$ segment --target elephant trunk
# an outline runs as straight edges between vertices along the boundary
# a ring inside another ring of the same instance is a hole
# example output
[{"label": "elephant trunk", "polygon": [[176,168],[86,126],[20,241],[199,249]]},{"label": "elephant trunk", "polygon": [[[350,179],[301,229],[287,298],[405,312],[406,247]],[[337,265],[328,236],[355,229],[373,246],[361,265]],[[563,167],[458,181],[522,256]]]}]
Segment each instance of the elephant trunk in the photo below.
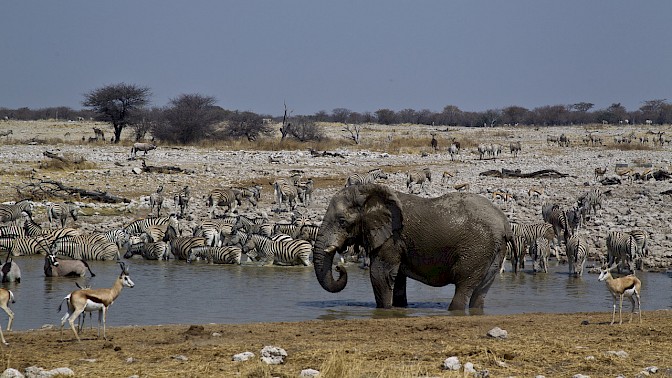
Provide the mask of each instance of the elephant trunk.
[{"label": "elephant trunk", "polygon": [[313,255],[313,263],[317,279],[321,286],[326,290],[333,293],[339,292],[343,290],[347,283],[347,272],[344,267],[338,265],[335,269],[339,274],[338,279],[334,280],[332,272],[332,267],[334,256],[337,250],[337,246],[330,246],[323,248],[323,243],[316,243]]}]

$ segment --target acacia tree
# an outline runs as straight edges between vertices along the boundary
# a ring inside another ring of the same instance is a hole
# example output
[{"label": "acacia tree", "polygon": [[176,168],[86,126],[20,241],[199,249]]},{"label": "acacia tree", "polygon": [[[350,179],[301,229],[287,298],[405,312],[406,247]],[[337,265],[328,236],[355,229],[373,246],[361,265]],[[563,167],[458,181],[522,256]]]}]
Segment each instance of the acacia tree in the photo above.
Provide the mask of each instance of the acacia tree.
[{"label": "acacia tree", "polygon": [[214,97],[197,94],[183,94],[175,98],[170,100],[169,105],[163,112],[162,122],[159,122],[153,131],[154,136],[159,139],[185,144],[203,139],[211,133],[215,124],[221,120],[219,107],[215,106],[216,100]]},{"label": "acacia tree", "polygon": [[151,93],[149,88],[129,84],[121,83],[106,86],[96,89],[84,94],[85,98],[82,105],[89,108],[97,114],[97,119],[104,122],[108,122],[112,123],[114,130],[114,142],[118,144],[123,128],[130,124],[133,113],[148,104]]}]

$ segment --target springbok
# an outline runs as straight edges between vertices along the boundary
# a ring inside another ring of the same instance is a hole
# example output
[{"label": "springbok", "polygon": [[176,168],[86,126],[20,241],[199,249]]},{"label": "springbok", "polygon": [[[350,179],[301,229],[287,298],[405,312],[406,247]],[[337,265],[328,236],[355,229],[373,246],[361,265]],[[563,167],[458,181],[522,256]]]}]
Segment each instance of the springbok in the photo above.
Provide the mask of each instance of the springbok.
[{"label": "springbok", "polygon": [[[9,318],[7,329],[9,331],[11,331],[11,327],[14,318],[14,314],[8,306],[10,302],[15,304],[14,294],[9,290],[4,288],[0,288],[0,308],[4,310],[7,314]],[[0,339],[4,345],[9,345],[6,341],[2,332],[2,328],[0,325]]]},{"label": "springbok", "polygon": [[[106,317],[108,308],[120,294],[124,286],[134,288],[134,283],[130,278],[128,269],[123,262],[119,262],[122,271],[111,288],[89,289],[81,289],[72,292],[68,301],[68,305],[72,310],[72,314],[67,319],[78,341],[81,341],[77,331],[74,325],[74,321],[88,308],[92,311],[99,311],[98,337],[100,337],[100,320],[102,316],[103,330],[103,338],[106,339]],[[62,318],[61,331],[64,323]]]},{"label": "springbok", "polygon": [[600,178],[604,177],[607,172],[607,167],[601,168],[602,167],[598,167],[594,169],[594,172],[595,180],[597,180]]},{"label": "springbok", "polygon": [[641,288],[641,281],[634,275],[630,275],[617,278],[612,277],[611,272],[616,266],[606,266],[604,269],[600,268],[600,274],[598,280],[606,282],[607,287],[612,295],[613,299],[613,303],[612,320],[610,324],[613,325],[615,321],[616,301],[618,296],[620,300],[619,307],[619,324],[622,324],[622,306],[624,297],[628,297],[632,304],[632,309],[629,322],[632,322],[632,316],[635,311],[636,306],[639,318],[639,323],[641,323],[641,300],[640,296]]}]

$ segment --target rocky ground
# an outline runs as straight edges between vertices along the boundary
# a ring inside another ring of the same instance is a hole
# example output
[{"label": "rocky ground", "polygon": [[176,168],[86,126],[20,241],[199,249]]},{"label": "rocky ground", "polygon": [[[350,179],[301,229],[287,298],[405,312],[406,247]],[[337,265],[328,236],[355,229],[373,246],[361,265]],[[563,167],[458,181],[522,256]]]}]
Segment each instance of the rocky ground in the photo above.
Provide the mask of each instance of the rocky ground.
[{"label": "rocky ground", "polygon": [[[456,184],[469,183],[471,192],[487,195],[498,189],[513,194],[513,202],[494,202],[514,220],[521,222],[539,222],[543,201],[571,206],[578,196],[595,186],[610,193],[604,205],[580,233],[590,241],[594,259],[606,253],[604,240],[607,230],[643,229],[649,232],[651,256],[645,260],[646,269],[665,270],[672,264],[672,213],[669,196],[659,194],[672,188],[670,181],[624,181],[619,185],[602,186],[592,177],[595,167],[606,167],[611,177],[617,164],[627,164],[639,173],[649,166],[671,172],[672,146],[636,145],[624,147],[613,143],[613,137],[633,133],[644,135],[647,130],[639,127],[582,127],[469,129],[456,127],[389,126],[369,125],[362,128],[360,146],[348,141],[338,125],[325,125],[330,141],[321,143],[268,143],[264,149],[248,141],[197,146],[161,146],[146,156],[146,165],[180,167],[188,172],[173,174],[132,173],[134,168],[142,168],[142,159],[130,160],[130,143],[125,133],[121,146],[103,142],[80,142],[93,135],[92,123],[42,122],[0,122],[0,130],[13,129],[9,139],[0,141],[0,156],[5,164],[0,169],[0,202],[22,199],[41,180],[55,180],[74,187],[102,191],[131,200],[124,204],[103,204],[79,198],[84,214],[75,226],[87,230],[107,230],[148,214],[148,195],[162,183],[168,195],[190,185],[193,205],[184,225],[194,224],[208,216],[204,197],[214,187],[260,185],[264,188],[259,207],[248,212],[265,213],[274,220],[289,219],[289,213],[273,213],[271,181],[299,170],[317,183],[312,203],[298,209],[318,223],[331,196],[344,185],[347,175],[379,167],[389,174],[388,185],[405,192],[406,171],[430,167],[433,179],[426,191],[414,188],[421,196],[434,196],[453,191]],[[609,326],[610,314],[604,312],[585,314],[524,314],[508,316],[437,317],[229,325],[120,327],[107,330],[111,340],[96,340],[94,331],[86,331],[82,344],[72,341],[71,333],[43,330],[4,333],[11,346],[0,349],[3,367],[23,370],[34,365],[48,370],[68,366],[77,376],[144,377],[190,376],[297,377],[305,369],[321,370],[323,377],[354,377],[465,376],[464,370],[446,371],[445,359],[455,356],[463,364],[470,362],[479,376],[571,376],[578,374],[595,377],[648,375],[656,371],[663,376],[672,376],[672,317],[669,311],[643,312],[643,324]],[[518,179],[479,176],[480,172],[501,168],[531,172],[550,168],[570,176],[562,178]],[[283,365],[267,365],[259,360],[263,346],[275,346],[288,352]],[[506,147],[500,158],[478,160],[477,143],[499,143]],[[64,167],[43,156],[43,151],[87,159],[78,168]],[[464,146],[458,159],[452,162],[445,149],[453,137]],[[573,141],[569,148],[546,144],[546,138],[564,133]],[[580,141],[590,130],[603,137],[605,146],[586,146]],[[514,159],[506,148],[511,140],[523,143],[521,155]],[[485,335],[496,326],[508,331],[508,339],[494,339]],[[312,157],[309,148],[332,151],[344,157]],[[532,199],[526,194],[531,186],[545,188],[541,199]],[[247,362],[234,362],[232,356],[249,351],[256,356]],[[35,219],[46,226],[44,207],[38,207]],[[436,133],[440,151],[430,149],[431,133]],[[449,171],[454,176],[443,183],[442,172]]]}]

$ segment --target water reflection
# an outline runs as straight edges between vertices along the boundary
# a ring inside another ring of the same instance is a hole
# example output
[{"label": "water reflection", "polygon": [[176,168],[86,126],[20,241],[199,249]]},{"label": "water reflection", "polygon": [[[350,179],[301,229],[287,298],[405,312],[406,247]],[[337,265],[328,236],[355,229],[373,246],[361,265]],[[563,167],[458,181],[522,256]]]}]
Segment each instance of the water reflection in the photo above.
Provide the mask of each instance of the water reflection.
[{"label": "water reflection", "polygon": [[[108,320],[109,325],[173,324],[180,323],[240,323],[286,321],[405,317],[431,315],[449,315],[447,308],[454,293],[454,286],[434,288],[409,280],[407,289],[409,308],[388,310],[376,309],[368,272],[353,266],[349,271],[349,284],[342,292],[333,294],[323,290],[317,282],[312,268],[300,267],[219,266],[194,263],[132,260],[128,264],[135,287],[124,289],[111,308]],[[583,277],[569,277],[566,266],[551,265],[547,274],[534,274],[527,270],[516,275],[508,272],[497,276],[486,298],[485,314],[504,314],[534,312],[573,312],[610,311],[612,299],[604,283],[597,281],[597,276],[585,273]],[[16,314],[14,329],[38,328],[45,324],[59,324],[63,312],[58,314],[57,309],[64,296],[77,288],[75,283],[97,287],[110,287],[121,271],[118,264],[110,262],[90,262],[91,268],[97,276],[91,279],[59,278],[44,277],[42,256],[15,258],[22,271],[22,283],[3,285],[14,291],[17,302],[11,306]],[[670,308],[672,304],[672,293],[669,289],[671,277],[666,274],[652,273],[637,273],[643,284],[642,302],[644,310]],[[4,323],[6,318],[0,312],[0,323]]]}]

